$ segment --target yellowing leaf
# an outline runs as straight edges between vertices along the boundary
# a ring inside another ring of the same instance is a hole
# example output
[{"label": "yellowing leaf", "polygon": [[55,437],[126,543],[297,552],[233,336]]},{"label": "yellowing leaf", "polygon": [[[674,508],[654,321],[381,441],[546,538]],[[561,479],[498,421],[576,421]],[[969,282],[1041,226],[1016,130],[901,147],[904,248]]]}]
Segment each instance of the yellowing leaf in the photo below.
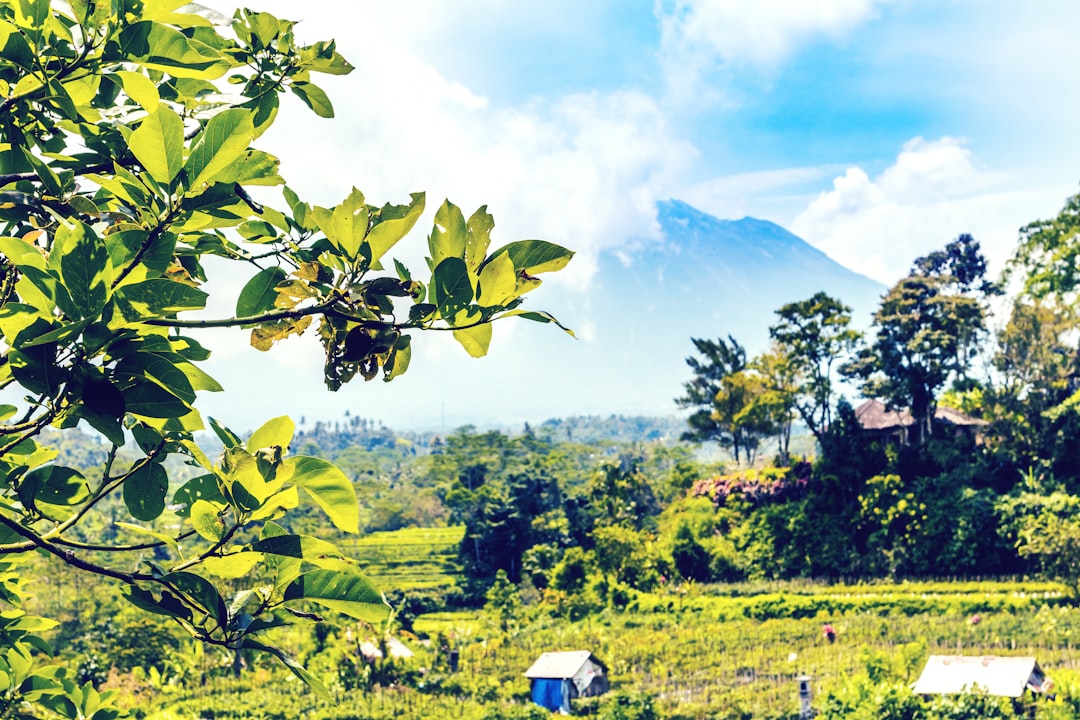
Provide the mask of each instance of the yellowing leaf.
[{"label": "yellowing leaf", "polygon": [[291,441],[295,430],[295,423],[287,416],[281,416],[266,422],[252,434],[247,443],[247,448],[250,453],[263,448],[278,446],[283,449],[287,448]]},{"label": "yellowing leaf", "polygon": [[351,483],[342,471],[329,462],[320,458],[300,456],[286,459],[283,464],[292,471],[290,482],[304,489],[327,514],[335,526],[344,531],[354,533],[358,532],[359,520],[359,503]]},{"label": "yellowing leaf", "polygon": [[518,282],[517,274],[513,262],[508,253],[501,253],[483,266],[479,276],[479,302],[486,307],[503,306],[518,295],[516,291]]},{"label": "yellowing leaf", "polygon": [[119,71],[114,74],[120,79],[126,93],[150,114],[157,110],[160,100],[159,92],[155,84],[144,74],[131,71]]},{"label": "yellowing leaf", "polygon": [[218,508],[208,501],[199,499],[192,504],[189,518],[192,526],[199,535],[208,541],[215,542],[219,540],[224,533],[224,525],[218,514]]},{"label": "yellowing leaf", "polygon": [[208,574],[227,579],[233,579],[245,576],[263,560],[263,553],[242,551],[218,557],[207,557],[202,564]]},{"label": "yellowing leaf", "polygon": [[466,329],[458,330],[453,330],[453,336],[466,350],[473,357],[482,357],[487,354],[492,335],[492,326],[489,322]]},{"label": "yellowing leaf", "polygon": [[75,79],[64,82],[63,87],[66,92],[73,103],[78,106],[86,106],[91,102],[97,93],[100,84],[101,76],[96,74],[89,74]]},{"label": "yellowing leaf", "polygon": [[183,165],[184,133],[183,122],[173,110],[165,105],[159,105],[156,111],[148,115],[129,138],[129,147],[136,158],[155,180],[163,185],[169,185],[176,176]]}]

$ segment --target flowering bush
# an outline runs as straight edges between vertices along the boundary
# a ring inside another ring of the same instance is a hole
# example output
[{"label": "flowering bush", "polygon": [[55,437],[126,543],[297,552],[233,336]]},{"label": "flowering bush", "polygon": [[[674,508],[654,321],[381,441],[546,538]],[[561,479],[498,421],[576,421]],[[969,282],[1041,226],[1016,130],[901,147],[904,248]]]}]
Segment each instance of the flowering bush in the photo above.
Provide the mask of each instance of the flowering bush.
[{"label": "flowering bush", "polygon": [[691,489],[694,496],[710,498],[717,507],[725,506],[731,499],[739,499],[754,506],[770,502],[777,502],[798,497],[808,485],[812,474],[812,467],[809,462],[802,460],[787,468],[767,468],[742,470],[732,474],[720,475],[696,481]]}]

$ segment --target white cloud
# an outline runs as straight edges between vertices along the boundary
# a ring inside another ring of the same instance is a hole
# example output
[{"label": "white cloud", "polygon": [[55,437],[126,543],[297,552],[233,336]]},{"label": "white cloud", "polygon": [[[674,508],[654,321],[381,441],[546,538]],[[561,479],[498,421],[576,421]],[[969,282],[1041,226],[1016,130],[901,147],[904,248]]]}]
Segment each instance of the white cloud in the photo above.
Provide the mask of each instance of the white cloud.
[{"label": "white cloud", "polygon": [[1016,245],[1017,229],[1030,220],[1055,213],[1054,205],[1069,191],[1067,187],[1017,189],[1008,176],[982,168],[963,140],[946,137],[932,142],[918,137],[906,143],[893,164],[872,179],[862,168],[853,167],[834,179],[832,190],[820,193],[793,222],[791,229],[842,263],[889,285],[907,273],[914,259],[940,247],[961,233],[970,233],[978,240],[997,273]]},{"label": "white cloud", "polygon": [[746,216],[765,218],[784,224],[804,209],[812,194],[833,174],[844,169],[843,165],[826,165],[747,172],[713,178],[677,188],[674,197],[720,218],[737,219]]},{"label": "white cloud", "polygon": [[817,36],[839,38],[875,15],[876,7],[882,0],[682,0],[657,0],[655,10],[661,29],[661,53],[666,75],[675,95],[687,99],[702,92],[700,76],[718,64],[748,65],[762,68],[774,65],[793,53],[797,46]]},{"label": "white cloud", "polygon": [[664,112],[650,96],[634,91],[576,94],[550,100],[536,98],[518,107],[496,106],[487,98],[441,75],[406,47],[376,34],[341,50],[358,68],[350,76],[325,82],[339,117],[323,122],[292,102],[263,142],[282,157],[284,177],[303,195],[322,203],[336,203],[354,184],[366,193],[370,202],[404,201],[410,191],[427,190],[429,215],[447,197],[468,213],[485,203],[496,220],[496,243],[537,236],[578,250],[579,256],[555,282],[583,285],[591,274],[598,251],[622,242],[655,236],[655,203],[697,154],[694,147],[673,134]]}]

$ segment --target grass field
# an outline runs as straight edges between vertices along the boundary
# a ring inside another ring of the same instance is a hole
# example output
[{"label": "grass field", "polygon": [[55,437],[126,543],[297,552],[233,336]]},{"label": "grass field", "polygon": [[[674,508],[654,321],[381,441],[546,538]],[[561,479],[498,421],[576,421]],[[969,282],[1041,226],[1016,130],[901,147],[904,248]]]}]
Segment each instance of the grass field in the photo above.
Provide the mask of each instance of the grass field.
[{"label": "grass field", "polygon": [[[329,678],[336,699],[331,704],[291,692],[288,698],[273,699],[274,683],[254,687],[223,680],[216,693],[258,693],[248,703],[251,714],[213,714],[215,718],[277,718],[268,708],[286,709],[295,716],[330,719],[455,717],[466,718],[532,717],[523,672],[542,651],[588,648],[608,665],[616,698],[647,699],[661,718],[789,718],[797,710],[797,675],[810,674],[816,702],[869,668],[895,682],[913,682],[929,654],[1033,655],[1052,678],[1070,681],[1075,677],[1080,610],[1065,598],[1063,587],[1050,583],[941,583],[849,585],[787,584],[687,587],[665,593],[636,596],[624,610],[604,609],[575,622],[529,607],[502,632],[496,619],[482,612],[428,614],[416,620],[417,634],[450,637],[461,655],[460,672],[448,674],[432,648],[409,638],[418,655],[400,670],[412,686],[348,692]],[[165,708],[212,707],[212,685],[205,690],[186,690],[165,703]],[[579,710],[597,709],[601,717],[632,717],[606,714],[601,702],[578,702]],[[829,643],[821,633],[826,621],[837,629],[836,643]],[[446,698],[454,698],[452,714],[447,710]],[[323,667],[342,663],[323,658]]]}]

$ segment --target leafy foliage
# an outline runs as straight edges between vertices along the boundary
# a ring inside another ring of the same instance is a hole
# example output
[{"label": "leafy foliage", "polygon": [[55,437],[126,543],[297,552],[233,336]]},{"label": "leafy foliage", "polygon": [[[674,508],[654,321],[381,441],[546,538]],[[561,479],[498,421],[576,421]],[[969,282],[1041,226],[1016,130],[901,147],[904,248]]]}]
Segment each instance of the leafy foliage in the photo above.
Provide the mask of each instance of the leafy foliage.
[{"label": "leafy foliage", "polygon": [[[126,600],[144,611],[171,619],[193,637],[214,646],[268,653],[317,690],[322,684],[269,640],[266,633],[306,615],[311,603],[375,624],[391,612],[375,585],[330,542],[290,531],[286,518],[306,499],[341,532],[358,533],[360,516],[355,490],[343,472],[322,458],[289,453],[295,427],[287,416],[268,421],[245,440],[221,422],[208,420],[224,450],[213,459],[194,440],[205,426],[196,398],[223,388],[199,366],[210,355],[191,332],[212,327],[246,328],[258,350],[312,329],[322,342],[324,382],[333,391],[356,377],[392,379],[407,371],[413,331],[449,330],[473,357],[487,353],[492,320],[511,316],[558,324],[548,313],[521,309],[523,295],[541,284],[536,275],[563,268],[573,253],[541,240],[522,240],[491,249],[494,221],[483,207],[467,218],[448,200],[438,209],[428,241],[430,278],[421,280],[387,254],[420,220],[426,196],[415,192],[405,204],[372,205],[355,187],[333,208],[305,203],[280,178],[277,158],[255,145],[275,120],[282,94],[294,94],[320,117],[333,117],[333,104],[311,77],[352,71],[331,40],[303,46],[294,37],[295,23],[244,9],[221,31],[202,13],[169,2],[5,0],[0,3],[0,117],[0,335],[0,385],[24,397],[1,408],[0,555],[46,553],[59,563],[122,583]],[[35,669],[31,649],[47,621],[15,620],[7,688],[11,703],[29,702],[69,717],[112,717],[106,697],[71,682],[62,669]],[[104,438],[109,449],[103,466],[90,473],[61,463],[45,429],[72,430],[83,423]],[[191,313],[205,310],[211,256],[248,275],[230,317],[191,319]],[[114,495],[122,496],[127,540],[81,541],[75,531]],[[251,197],[281,186],[282,210]],[[194,469],[194,475],[173,483],[169,472],[180,462]],[[17,607],[20,595],[12,589],[2,600]]]},{"label": "leafy foliage", "polygon": [[845,367],[845,374],[861,380],[866,396],[884,398],[891,407],[909,407],[914,420],[913,433],[917,446],[930,436],[938,391],[951,379],[964,379],[980,338],[985,331],[988,297],[999,292],[994,285],[984,280],[986,265],[978,244],[970,235],[961,235],[944,249],[916,260],[910,274],[897,283],[885,296],[874,318],[877,333],[870,347],[862,349],[857,360]]}]

